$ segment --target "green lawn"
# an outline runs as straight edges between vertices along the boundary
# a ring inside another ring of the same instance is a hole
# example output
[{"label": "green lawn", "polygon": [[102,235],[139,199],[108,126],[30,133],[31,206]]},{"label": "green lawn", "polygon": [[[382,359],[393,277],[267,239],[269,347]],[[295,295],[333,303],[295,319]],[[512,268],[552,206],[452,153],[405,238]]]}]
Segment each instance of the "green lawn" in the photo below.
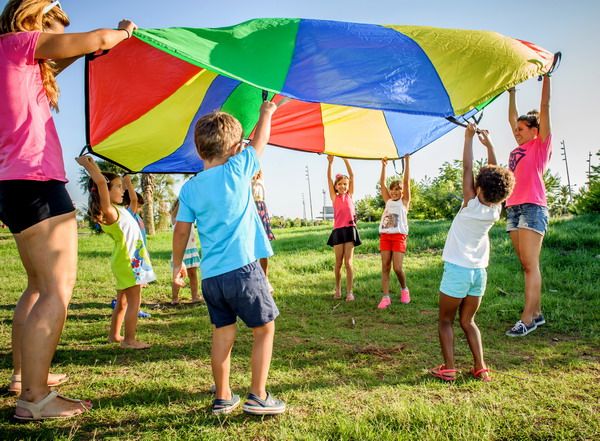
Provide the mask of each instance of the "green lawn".
[{"label": "green lawn", "polygon": [[[492,252],[487,291],[478,317],[488,364],[493,368],[493,383],[476,382],[466,375],[472,361],[465,339],[457,325],[457,362],[464,373],[454,385],[444,384],[428,376],[426,369],[441,362],[437,333],[437,292],[442,270],[441,254],[449,221],[413,221],[405,266],[413,302],[402,306],[395,297],[392,307],[382,312],[376,309],[380,293],[380,262],[376,224],[360,224],[363,245],[355,250],[356,303],[333,302],[333,252],[325,245],[330,227],[276,230],[275,257],[271,260],[272,280],[280,310],[269,389],[288,403],[288,412],[280,417],[262,419],[245,416],[240,410],[227,417],[215,418],[209,413],[211,380],[209,352],[211,328],[205,306],[167,307],[170,296],[170,233],[149,237],[149,248],[160,280],[144,291],[144,309],[152,313],[151,319],[140,320],[138,335],[154,345],[149,351],[125,351],[106,342],[114,286],[109,263],[112,242],[107,236],[80,235],[79,276],[66,325],[54,362],[53,371],[68,373],[72,380],[61,388],[65,395],[92,399],[95,409],[79,419],[20,425],[10,422],[16,400],[4,391],[0,397],[0,439],[73,439],[366,440],[442,439],[461,440],[508,440],[599,439],[600,427],[600,215],[552,221],[542,253],[545,326],[523,339],[510,339],[503,334],[519,316],[522,303],[523,278],[502,223],[492,229]],[[11,372],[10,341],[12,308],[26,283],[11,236],[0,232],[0,383],[7,383]],[[233,355],[232,386],[242,397],[248,389],[251,333],[242,324]],[[189,298],[189,290],[182,291],[183,298]]]}]

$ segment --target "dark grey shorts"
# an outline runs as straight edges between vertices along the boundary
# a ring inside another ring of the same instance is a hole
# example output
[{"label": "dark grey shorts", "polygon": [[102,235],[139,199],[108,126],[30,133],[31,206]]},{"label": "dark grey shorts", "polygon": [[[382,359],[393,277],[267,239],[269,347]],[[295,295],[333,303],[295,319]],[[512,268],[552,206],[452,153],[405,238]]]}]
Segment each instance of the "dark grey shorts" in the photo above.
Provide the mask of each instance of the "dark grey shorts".
[{"label": "dark grey shorts", "polygon": [[250,328],[262,326],[272,321],[279,315],[279,311],[270,293],[264,273],[258,262],[256,261],[245,266],[229,272],[202,280],[202,292],[207,305],[212,324],[218,328],[234,324],[238,317]]}]

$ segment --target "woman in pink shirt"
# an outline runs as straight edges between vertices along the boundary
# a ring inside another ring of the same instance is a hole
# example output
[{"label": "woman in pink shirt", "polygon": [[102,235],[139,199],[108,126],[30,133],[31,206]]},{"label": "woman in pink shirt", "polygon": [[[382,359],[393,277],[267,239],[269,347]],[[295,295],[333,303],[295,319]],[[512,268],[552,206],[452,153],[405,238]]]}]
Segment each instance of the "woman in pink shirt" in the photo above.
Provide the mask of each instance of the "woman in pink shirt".
[{"label": "woman in pink shirt", "polygon": [[129,20],[120,21],[118,30],[101,29],[85,33],[63,34],[70,21],[57,0],[9,0],[0,17],[0,100],[3,104],[0,108],[0,220],[8,226],[14,237],[28,278],[27,286],[16,306],[13,319],[12,346],[14,371],[9,390],[20,394],[14,418],[25,420],[72,417],[91,408],[91,403],[67,398],[50,391],[50,387],[63,383],[67,379],[65,375],[50,374],[49,370],[63,327],[76,276],[77,252],[77,227],[74,206],[65,188],[66,179],[60,143],[50,110],[58,108],[58,89],[55,76],[82,55],[111,48],[130,37],[136,26]]},{"label": "woman in pink shirt", "polygon": [[546,322],[541,312],[541,275],[539,261],[543,238],[548,224],[548,214],[543,175],[547,168],[552,152],[550,118],[550,76],[544,76],[543,81],[540,112],[534,111],[519,117],[516,102],[516,92],[514,88],[509,90],[509,121],[518,145],[510,154],[509,167],[514,174],[516,182],[513,193],[506,202],[507,212],[507,229],[524,272],[525,280],[525,304],[520,318],[512,328],[505,334],[512,337],[525,336]]},{"label": "woman in pink shirt", "polygon": [[348,160],[344,158],[348,176],[340,174],[336,175],[335,180],[332,179],[332,165],[334,158],[331,154],[327,156],[328,161],[327,178],[329,186],[329,192],[334,211],[334,228],[328,240],[328,245],[333,247],[336,259],[334,272],[335,276],[335,288],[334,299],[341,299],[341,268],[344,263],[346,271],[347,293],[346,302],[354,301],[353,286],[353,259],[354,247],[361,244],[355,220],[355,209],[352,197],[354,188],[354,178],[352,169]]}]

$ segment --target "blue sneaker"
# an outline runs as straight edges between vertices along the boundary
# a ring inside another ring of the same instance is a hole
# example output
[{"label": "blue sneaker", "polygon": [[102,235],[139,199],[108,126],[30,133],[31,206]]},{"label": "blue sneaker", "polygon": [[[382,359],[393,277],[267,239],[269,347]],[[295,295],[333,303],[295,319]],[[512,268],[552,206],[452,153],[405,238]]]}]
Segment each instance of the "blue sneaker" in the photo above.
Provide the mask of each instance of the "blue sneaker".
[{"label": "blue sneaker", "polygon": [[140,310],[138,313],[138,317],[141,318],[150,318],[151,316],[151,314]]},{"label": "blue sneaker", "polygon": [[531,324],[532,325],[528,326],[520,320],[518,320],[514,326],[504,334],[510,337],[520,337],[525,336],[533,331],[537,329],[537,325],[534,319]]},{"label": "blue sneaker", "polygon": [[533,319],[534,323],[538,326],[544,325],[546,322],[544,317],[543,314],[539,313],[541,314],[539,315]]},{"label": "blue sneaker", "polygon": [[117,299],[113,299],[111,302],[111,308],[114,309],[115,309],[117,303]]}]

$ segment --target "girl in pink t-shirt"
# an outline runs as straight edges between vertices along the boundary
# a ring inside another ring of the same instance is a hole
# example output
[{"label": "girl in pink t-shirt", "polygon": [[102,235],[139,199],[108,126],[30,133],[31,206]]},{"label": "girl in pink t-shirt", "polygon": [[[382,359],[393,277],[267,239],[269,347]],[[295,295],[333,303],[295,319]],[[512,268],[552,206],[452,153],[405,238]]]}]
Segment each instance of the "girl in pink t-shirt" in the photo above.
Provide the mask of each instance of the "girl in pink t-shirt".
[{"label": "girl in pink t-shirt", "polygon": [[341,299],[341,268],[344,263],[346,271],[347,290],[346,301],[354,301],[353,286],[353,259],[354,247],[361,244],[355,220],[355,210],[352,198],[354,189],[354,179],[352,169],[348,160],[343,158],[348,172],[348,176],[340,174],[336,175],[335,180],[332,179],[332,165],[334,158],[331,154],[327,156],[328,162],[327,176],[329,187],[329,192],[334,211],[334,228],[328,240],[328,245],[333,247],[336,259],[334,272],[335,276],[335,288],[334,299]]},{"label": "girl in pink t-shirt", "polygon": [[50,391],[50,387],[65,383],[66,375],[49,374],[50,365],[63,328],[76,277],[77,249],[77,226],[74,206],[65,188],[66,179],[60,143],[50,110],[58,108],[58,89],[55,76],[82,55],[112,48],[129,37],[137,26],[126,19],[119,23],[119,29],[100,29],[85,33],[65,34],[64,29],[71,22],[58,1],[46,0],[8,0],[0,17],[0,82],[4,85],[0,90],[0,213],[0,220],[8,226],[15,239],[28,278],[27,287],[15,307],[12,336],[13,373],[9,387],[10,392],[21,394],[16,406],[15,418],[21,420],[38,420],[48,418],[67,418],[87,411],[91,406],[90,402],[69,399]]},{"label": "girl in pink t-shirt", "polygon": [[509,90],[509,122],[518,145],[510,154],[509,167],[514,174],[516,182],[513,193],[507,201],[507,231],[510,235],[512,243],[523,269],[525,278],[525,304],[520,318],[511,329],[506,332],[506,336],[517,337],[526,335],[545,323],[541,310],[541,275],[539,261],[543,238],[548,224],[548,214],[543,176],[547,168],[552,151],[550,117],[550,77],[546,75],[543,79],[540,113],[533,111],[519,117],[516,104],[516,92],[514,88]]}]

